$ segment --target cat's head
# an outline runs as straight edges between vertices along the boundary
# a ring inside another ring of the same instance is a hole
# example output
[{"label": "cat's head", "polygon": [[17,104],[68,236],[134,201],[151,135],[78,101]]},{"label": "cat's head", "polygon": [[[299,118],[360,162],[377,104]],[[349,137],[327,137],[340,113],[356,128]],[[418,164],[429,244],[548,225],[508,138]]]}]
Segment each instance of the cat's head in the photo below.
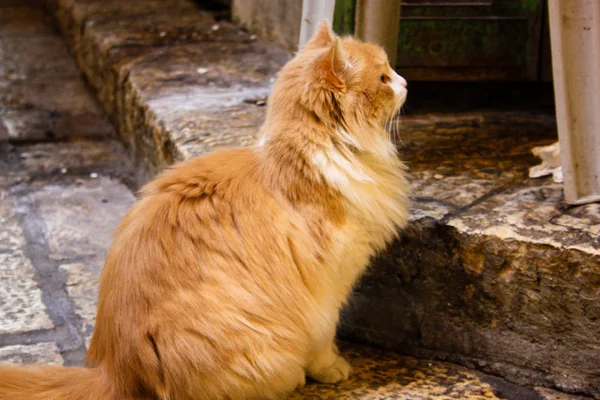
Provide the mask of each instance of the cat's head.
[{"label": "cat's head", "polygon": [[298,106],[312,115],[318,122],[338,128],[347,129],[355,137],[362,128],[373,126],[383,126],[389,118],[396,114],[404,103],[407,95],[406,81],[391,68],[385,51],[378,45],[363,42],[351,37],[338,37],[331,30],[326,20],[321,22],[310,41],[303,46],[296,55],[281,71],[269,102],[271,114],[292,115]]}]

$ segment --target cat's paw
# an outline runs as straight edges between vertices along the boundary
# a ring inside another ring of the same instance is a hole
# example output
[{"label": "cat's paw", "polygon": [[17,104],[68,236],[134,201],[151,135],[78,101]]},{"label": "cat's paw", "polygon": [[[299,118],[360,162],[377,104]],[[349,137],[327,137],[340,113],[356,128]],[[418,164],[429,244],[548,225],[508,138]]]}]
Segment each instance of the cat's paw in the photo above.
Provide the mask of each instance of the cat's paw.
[{"label": "cat's paw", "polygon": [[336,383],[348,379],[352,372],[352,367],[342,356],[338,356],[333,364],[327,367],[317,371],[315,371],[310,374],[312,378],[320,382],[325,383]]},{"label": "cat's paw", "polygon": [[305,386],[306,384],[306,377],[305,373],[302,373],[300,378],[297,384],[296,389],[299,389]]}]

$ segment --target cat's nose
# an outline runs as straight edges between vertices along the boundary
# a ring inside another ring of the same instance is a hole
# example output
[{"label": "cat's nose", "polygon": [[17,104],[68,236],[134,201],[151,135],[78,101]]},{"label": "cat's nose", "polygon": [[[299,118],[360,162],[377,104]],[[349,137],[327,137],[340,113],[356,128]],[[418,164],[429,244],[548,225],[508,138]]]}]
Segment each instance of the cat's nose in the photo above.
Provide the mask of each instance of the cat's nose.
[{"label": "cat's nose", "polygon": [[407,82],[402,76],[398,75],[400,85],[405,88],[407,87]]},{"label": "cat's nose", "polygon": [[407,81],[401,76],[394,71],[393,70],[392,81],[392,82],[394,86],[406,89],[407,85]]}]

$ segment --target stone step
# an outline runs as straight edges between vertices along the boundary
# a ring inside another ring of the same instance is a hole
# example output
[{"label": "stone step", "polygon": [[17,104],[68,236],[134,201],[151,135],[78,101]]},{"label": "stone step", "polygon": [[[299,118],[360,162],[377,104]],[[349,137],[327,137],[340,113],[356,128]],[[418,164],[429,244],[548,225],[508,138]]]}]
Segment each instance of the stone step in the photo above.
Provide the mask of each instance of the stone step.
[{"label": "stone step", "polygon": [[564,390],[600,395],[600,319],[600,204],[568,208],[563,201],[562,186],[548,179],[528,179],[526,170],[537,162],[528,154],[531,147],[555,140],[554,121],[544,116],[514,113],[486,114],[480,115],[414,118],[403,123],[403,154],[412,172],[415,191],[413,221],[393,246],[377,260],[367,277],[361,281],[342,320],[344,337],[391,348],[420,357],[431,357],[464,364],[506,377],[516,382],[560,387]]},{"label": "stone step", "polygon": [[85,131],[87,136],[106,137],[114,133],[114,129],[104,115],[95,98],[81,79],[79,72],[70,58],[65,43],[57,38],[50,18],[41,7],[27,1],[13,1],[0,3],[0,141],[29,141],[63,139],[71,137],[81,129]]},{"label": "stone step", "polygon": [[[526,170],[537,162],[530,154],[530,148],[557,140],[553,116],[540,113],[490,111],[440,115],[416,115],[400,120],[400,150],[413,175],[414,197],[412,224],[386,254],[382,254],[358,288],[343,318],[341,336],[389,348],[414,356],[441,359],[475,367],[522,384],[556,387],[566,391],[600,396],[600,208],[598,204],[569,208],[563,203],[561,186],[548,179],[529,180]],[[252,144],[265,113],[264,101],[276,72],[292,56],[272,43],[265,42],[186,0],[85,0],[47,0],[81,69],[119,131],[137,165],[147,171],[146,179],[171,163],[225,147]]]},{"label": "stone step", "polygon": [[272,44],[259,40],[254,36],[225,21],[216,21],[210,12],[199,10],[196,4],[190,1],[171,0],[95,1],[85,2],[52,0],[47,3],[55,15],[80,68],[129,147],[137,166],[148,171],[148,178],[171,163],[224,147],[252,144],[258,127],[264,115],[264,103],[254,101],[268,95],[271,78],[290,57],[289,53]]}]

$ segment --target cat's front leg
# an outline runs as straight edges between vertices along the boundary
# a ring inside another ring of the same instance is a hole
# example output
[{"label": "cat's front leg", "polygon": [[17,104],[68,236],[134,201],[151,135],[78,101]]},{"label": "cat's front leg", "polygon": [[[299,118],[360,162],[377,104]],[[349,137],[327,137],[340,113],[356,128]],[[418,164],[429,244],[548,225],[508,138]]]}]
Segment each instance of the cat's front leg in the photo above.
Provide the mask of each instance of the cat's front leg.
[{"label": "cat's front leg", "polygon": [[318,381],[324,383],[336,383],[348,379],[352,371],[351,365],[346,361],[344,357],[339,354],[339,351],[333,339],[329,344],[318,351],[308,366],[307,371],[309,376]]}]

